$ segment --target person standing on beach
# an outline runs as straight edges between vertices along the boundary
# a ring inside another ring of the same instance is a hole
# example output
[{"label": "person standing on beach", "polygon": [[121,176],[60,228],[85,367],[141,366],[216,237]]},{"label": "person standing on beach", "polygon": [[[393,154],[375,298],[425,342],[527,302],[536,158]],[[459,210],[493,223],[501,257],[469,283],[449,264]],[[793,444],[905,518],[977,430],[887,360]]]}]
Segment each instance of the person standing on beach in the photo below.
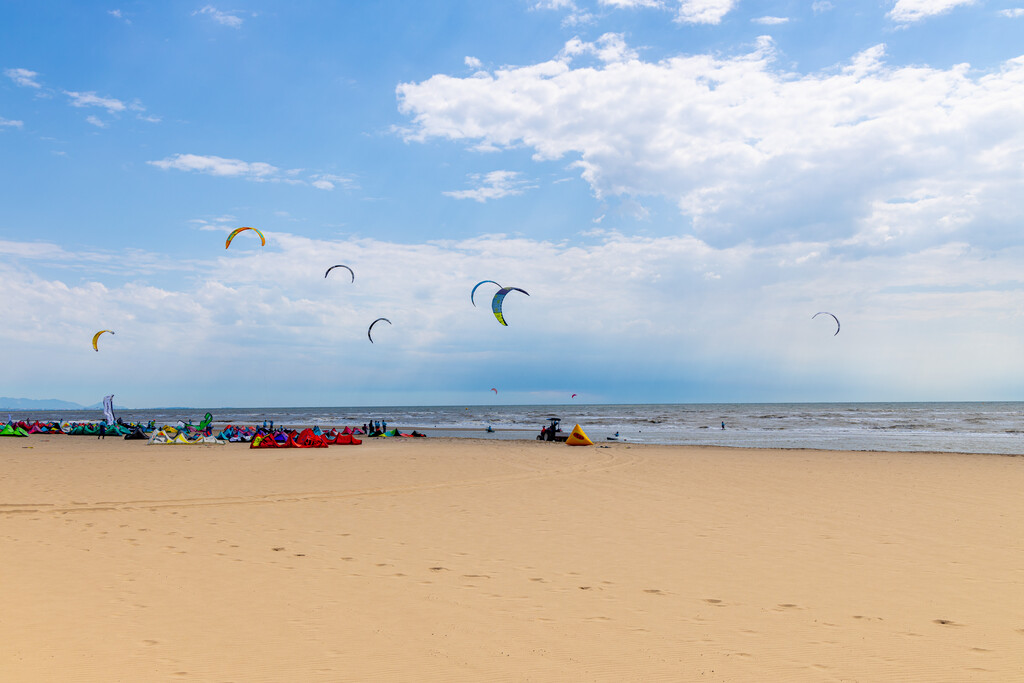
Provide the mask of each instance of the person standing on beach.
[{"label": "person standing on beach", "polygon": [[105,423],[100,423],[99,428],[99,432],[97,438],[100,439],[105,439]]}]

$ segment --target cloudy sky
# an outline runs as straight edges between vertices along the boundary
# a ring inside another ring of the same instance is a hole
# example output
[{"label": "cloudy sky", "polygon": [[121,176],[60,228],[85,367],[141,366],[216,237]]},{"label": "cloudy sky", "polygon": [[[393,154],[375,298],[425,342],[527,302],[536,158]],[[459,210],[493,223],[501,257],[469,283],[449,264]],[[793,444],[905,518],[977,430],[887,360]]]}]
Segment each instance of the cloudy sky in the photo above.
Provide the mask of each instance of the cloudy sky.
[{"label": "cloudy sky", "polygon": [[[987,0],[769,1],[721,0],[507,0],[503,2],[385,2],[79,3],[0,3],[0,356],[5,360],[0,395],[93,402],[109,392],[127,407],[313,406],[523,403],[620,402],[1024,400],[1024,3]],[[470,288],[484,278],[525,290],[505,299],[506,328],[489,311],[494,285],[482,285],[472,306]],[[266,247],[249,231],[224,248],[227,233],[242,225],[263,230]],[[94,353],[90,340],[100,328],[114,330]]]}]

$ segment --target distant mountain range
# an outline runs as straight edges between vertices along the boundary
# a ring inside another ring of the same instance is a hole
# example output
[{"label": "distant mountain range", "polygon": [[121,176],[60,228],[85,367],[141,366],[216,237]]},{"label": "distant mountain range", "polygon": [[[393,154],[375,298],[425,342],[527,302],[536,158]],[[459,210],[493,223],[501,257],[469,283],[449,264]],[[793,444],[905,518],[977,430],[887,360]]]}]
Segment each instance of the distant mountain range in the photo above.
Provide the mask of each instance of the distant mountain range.
[{"label": "distant mountain range", "polygon": [[[102,400],[88,406],[73,402],[56,399],[35,399],[4,397],[0,397],[0,410],[102,410]],[[114,410],[124,410],[124,406],[119,406],[115,403]]]}]

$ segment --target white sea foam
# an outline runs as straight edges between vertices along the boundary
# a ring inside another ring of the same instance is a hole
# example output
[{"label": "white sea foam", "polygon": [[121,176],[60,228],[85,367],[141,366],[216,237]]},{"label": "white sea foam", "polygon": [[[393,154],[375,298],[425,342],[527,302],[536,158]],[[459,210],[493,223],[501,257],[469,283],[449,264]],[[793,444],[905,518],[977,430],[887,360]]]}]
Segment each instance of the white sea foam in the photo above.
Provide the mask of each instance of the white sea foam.
[{"label": "white sea foam", "polygon": [[[502,439],[532,439],[551,416],[560,417],[566,431],[578,422],[596,442],[618,433],[623,441],[658,444],[688,444],[780,448],[811,448],[837,450],[922,451],[1024,454],[1024,402],[989,402],[985,403],[851,403],[687,404],[496,406],[284,408],[176,408],[121,411],[120,417],[128,421],[173,423],[180,419],[198,423],[207,409],[213,413],[216,424],[262,424],[265,419],[280,425],[358,426],[370,420],[387,420],[388,426],[440,436],[465,436]],[[16,419],[47,420],[103,419],[99,411],[11,411]],[[496,432],[486,432],[490,425]]]}]

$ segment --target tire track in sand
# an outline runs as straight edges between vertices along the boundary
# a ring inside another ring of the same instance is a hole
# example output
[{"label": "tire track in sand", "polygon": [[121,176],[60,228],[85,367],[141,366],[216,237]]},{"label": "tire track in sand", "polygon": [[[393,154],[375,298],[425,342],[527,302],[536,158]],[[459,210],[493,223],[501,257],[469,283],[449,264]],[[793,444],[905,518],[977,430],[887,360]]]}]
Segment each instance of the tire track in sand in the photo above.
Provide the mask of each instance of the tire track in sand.
[{"label": "tire track in sand", "polygon": [[507,463],[526,472],[408,486],[304,492],[282,492],[242,496],[112,501],[61,504],[55,503],[0,503],[0,516],[30,513],[64,514],[82,512],[101,512],[129,510],[179,509],[201,507],[216,507],[240,505],[258,505],[322,501],[360,497],[398,495],[437,490],[466,488],[549,479],[583,474],[600,473],[634,464],[639,459],[609,452],[601,461],[590,461],[569,467],[542,468],[519,462]]}]

